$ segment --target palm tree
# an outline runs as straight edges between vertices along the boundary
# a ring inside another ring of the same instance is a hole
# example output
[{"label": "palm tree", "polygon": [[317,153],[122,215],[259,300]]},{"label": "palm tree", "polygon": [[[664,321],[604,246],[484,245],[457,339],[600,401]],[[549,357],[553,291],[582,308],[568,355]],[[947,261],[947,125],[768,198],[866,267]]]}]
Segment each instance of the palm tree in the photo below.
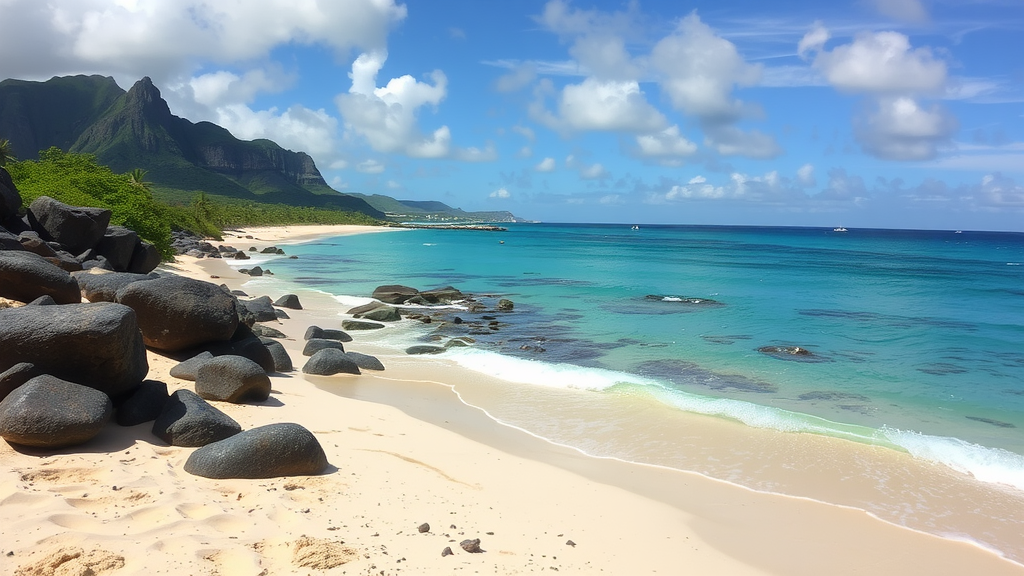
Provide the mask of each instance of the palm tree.
[{"label": "palm tree", "polygon": [[148,171],[142,169],[136,168],[127,173],[131,184],[148,192],[152,183],[145,180]]},{"label": "palm tree", "polygon": [[13,147],[8,139],[0,139],[0,167],[4,166],[9,162],[16,161],[17,159],[13,153]]}]

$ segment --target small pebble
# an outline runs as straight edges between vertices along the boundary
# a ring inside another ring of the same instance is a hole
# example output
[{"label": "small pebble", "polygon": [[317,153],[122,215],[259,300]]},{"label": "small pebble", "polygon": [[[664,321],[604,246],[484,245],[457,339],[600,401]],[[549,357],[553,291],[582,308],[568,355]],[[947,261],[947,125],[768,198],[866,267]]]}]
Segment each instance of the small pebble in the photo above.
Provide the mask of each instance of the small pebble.
[{"label": "small pebble", "polygon": [[478,553],[482,552],[480,545],[480,539],[467,539],[460,542],[460,546],[467,552],[472,553]]},{"label": "small pebble", "polygon": [[576,545],[576,543],[570,539],[571,540],[567,540],[566,545],[573,547],[577,546]]},{"label": "small pebble", "polygon": [[[454,554],[450,547],[445,547],[441,554],[442,558]],[[9,553],[8,555],[13,555],[13,553]]]},{"label": "small pebble", "polygon": [[421,533],[429,532],[430,528],[430,527],[429,523],[424,523],[418,526],[418,531]]}]

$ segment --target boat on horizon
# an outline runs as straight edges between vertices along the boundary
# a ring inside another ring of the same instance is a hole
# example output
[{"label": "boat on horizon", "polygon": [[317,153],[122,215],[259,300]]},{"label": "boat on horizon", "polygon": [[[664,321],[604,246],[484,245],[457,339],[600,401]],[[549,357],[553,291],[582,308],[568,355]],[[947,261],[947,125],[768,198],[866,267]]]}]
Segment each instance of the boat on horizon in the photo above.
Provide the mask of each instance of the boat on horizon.
[{"label": "boat on horizon", "polygon": [[633,225],[631,229],[634,230],[639,230],[639,226],[637,225]]},{"label": "boat on horizon", "polygon": [[843,233],[848,232],[848,229],[842,226],[840,226],[833,229],[833,232]]}]

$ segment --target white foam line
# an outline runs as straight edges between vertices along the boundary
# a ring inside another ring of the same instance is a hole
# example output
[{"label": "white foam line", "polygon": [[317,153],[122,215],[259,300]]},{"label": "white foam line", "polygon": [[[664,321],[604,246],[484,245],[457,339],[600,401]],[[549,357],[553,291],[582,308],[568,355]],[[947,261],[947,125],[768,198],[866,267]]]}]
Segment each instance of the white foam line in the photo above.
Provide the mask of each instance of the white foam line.
[{"label": "white foam line", "polygon": [[809,497],[764,490],[760,490],[727,480],[711,476],[692,470],[685,470],[664,465],[629,460],[617,457],[592,454],[578,447],[558,442],[496,417],[484,408],[468,402],[452,384],[430,380],[418,380],[388,377],[379,375],[368,375],[374,378],[395,382],[408,382],[430,384],[445,387],[452,391],[461,404],[484,414],[487,418],[501,426],[518,431],[553,446],[576,452],[585,457],[597,460],[606,460],[648,468],[692,475],[725,485],[741,489],[751,493],[769,495],[798,501],[809,502],[841,509],[862,513],[880,522],[902,529],[923,535],[944,540],[970,544],[985,552],[1018,566],[1024,567],[1024,563],[1018,562],[1008,558],[999,550],[963,535],[949,535],[937,534],[895,523],[884,519],[869,511],[857,507],[829,502]]}]

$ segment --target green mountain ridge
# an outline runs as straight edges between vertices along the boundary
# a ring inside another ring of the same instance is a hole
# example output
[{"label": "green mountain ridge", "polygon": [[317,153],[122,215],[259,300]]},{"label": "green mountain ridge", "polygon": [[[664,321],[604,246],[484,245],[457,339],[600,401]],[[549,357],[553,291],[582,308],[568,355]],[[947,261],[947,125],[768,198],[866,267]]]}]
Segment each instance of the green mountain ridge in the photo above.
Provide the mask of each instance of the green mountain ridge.
[{"label": "green mountain ridge", "polygon": [[195,122],[173,115],[158,89],[147,76],[137,82],[126,92],[109,76],[83,76],[55,77],[43,83],[11,79],[0,82],[0,138],[8,138],[18,159],[33,159],[38,151],[54,146],[70,152],[89,153],[118,173],[140,168],[146,171],[155,197],[171,203],[186,204],[201,191],[209,195],[239,201],[331,208],[362,213],[378,219],[435,219],[446,222],[491,221],[514,221],[511,213],[474,213],[453,209],[440,202],[399,201],[383,195],[344,194],[328,186],[309,154],[287,150],[270,140],[241,141],[224,128],[209,122]]}]

